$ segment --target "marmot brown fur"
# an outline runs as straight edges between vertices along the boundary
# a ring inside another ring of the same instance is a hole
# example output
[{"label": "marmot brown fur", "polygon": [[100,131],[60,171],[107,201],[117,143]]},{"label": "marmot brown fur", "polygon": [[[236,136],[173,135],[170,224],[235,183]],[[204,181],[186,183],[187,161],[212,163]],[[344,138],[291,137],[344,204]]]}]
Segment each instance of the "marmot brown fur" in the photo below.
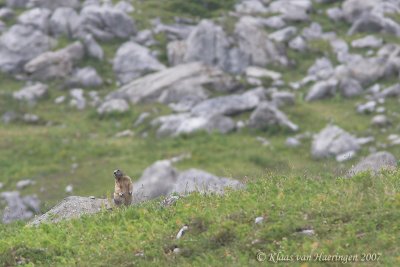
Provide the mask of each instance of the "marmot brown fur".
[{"label": "marmot brown fur", "polygon": [[118,206],[122,205],[123,204],[127,206],[131,204],[132,203],[133,193],[133,184],[131,178],[123,173],[121,170],[115,170],[114,172],[115,182],[114,199],[114,203]]}]

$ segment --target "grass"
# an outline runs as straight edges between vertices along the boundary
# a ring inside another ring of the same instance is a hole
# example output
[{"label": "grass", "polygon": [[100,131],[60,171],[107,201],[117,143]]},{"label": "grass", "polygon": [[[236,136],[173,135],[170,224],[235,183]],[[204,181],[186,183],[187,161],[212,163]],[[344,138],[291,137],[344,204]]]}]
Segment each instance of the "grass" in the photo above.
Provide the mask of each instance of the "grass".
[{"label": "grass", "polygon": [[[215,196],[195,194],[182,198],[172,207],[162,208],[157,200],[120,210],[105,211],[97,215],[51,225],[42,225],[36,228],[24,227],[18,223],[6,226],[0,224],[0,260],[6,267],[21,263],[31,266],[111,266],[148,266],[152,265],[163,266],[204,266],[205,262],[210,266],[251,266],[259,264],[255,256],[260,251],[268,255],[279,252],[284,255],[312,255],[313,260],[316,254],[335,255],[357,255],[360,260],[363,254],[378,254],[380,266],[397,266],[400,262],[399,254],[400,216],[400,173],[395,171],[376,176],[364,173],[350,179],[323,177],[316,179],[306,176],[284,176],[266,175],[247,184],[246,190],[230,191],[223,196]],[[185,223],[190,228],[180,240],[174,239],[178,231]],[[298,233],[304,229],[313,229],[316,235],[306,236]],[[259,216],[264,216],[264,222],[259,225],[254,224],[254,219]],[[367,266],[376,266],[377,261],[363,263]],[[172,252],[177,246],[181,250],[180,255]],[[308,264],[315,265],[312,259]]]}]

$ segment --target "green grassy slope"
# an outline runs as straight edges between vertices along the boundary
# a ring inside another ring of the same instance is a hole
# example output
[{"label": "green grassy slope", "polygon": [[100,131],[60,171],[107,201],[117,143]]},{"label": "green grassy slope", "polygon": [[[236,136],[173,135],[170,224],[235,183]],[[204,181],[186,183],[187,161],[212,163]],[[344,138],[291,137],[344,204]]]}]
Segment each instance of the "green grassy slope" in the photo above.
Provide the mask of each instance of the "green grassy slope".
[{"label": "green grassy slope", "polygon": [[[245,190],[228,192],[223,196],[204,196],[196,194],[180,199],[173,206],[162,208],[157,200],[120,210],[108,211],[96,215],[52,225],[42,225],[37,228],[23,227],[21,223],[8,226],[0,226],[0,262],[7,266],[22,263],[32,266],[126,266],[140,265],[145,266],[257,266],[257,252],[266,253],[268,262],[270,253],[280,253],[285,256],[293,255],[296,265],[303,263],[296,260],[296,255],[312,255],[311,260],[304,262],[311,266],[317,264],[314,257],[318,254],[331,255],[357,255],[359,261],[365,260],[363,266],[398,266],[400,262],[399,238],[400,234],[400,172],[388,172],[378,176],[361,174],[351,179],[311,178],[307,176],[266,176],[248,184]],[[186,224],[190,228],[181,239],[176,240],[175,236],[181,227]],[[309,237],[298,233],[305,229],[313,229],[316,234]],[[255,224],[254,219],[259,216],[264,216],[263,224]],[[363,258],[363,254],[371,254],[373,260],[377,256],[379,260],[371,261],[370,256]],[[181,250],[180,254],[172,253],[176,246]]]}]

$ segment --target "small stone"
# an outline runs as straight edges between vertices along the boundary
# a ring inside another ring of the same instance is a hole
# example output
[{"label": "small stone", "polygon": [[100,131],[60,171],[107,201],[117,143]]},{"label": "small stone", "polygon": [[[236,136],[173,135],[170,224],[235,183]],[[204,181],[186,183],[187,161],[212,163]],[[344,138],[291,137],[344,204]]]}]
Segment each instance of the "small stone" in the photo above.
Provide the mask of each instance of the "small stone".
[{"label": "small stone", "polygon": [[256,139],[258,141],[264,146],[269,146],[270,144],[270,143],[267,139],[263,137],[257,136]]},{"label": "small stone", "polygon": [[356,152],[354,151],[351,151],[344,153],[336,156],[336,161],[338,162],[342,162],[352,159],[356,154]]},{"label": "small stone", "polygon": [[380,114],[382,115],[377,115],[372,118],[371,123],[372,126],[380,127],[384,127],[389,125],[391,124],[387,116]]},{"label": "small stone", "polygon": [[377,104],[376,101],[369,101],[369,102],[357,106],[357,112],[360,113],[372,113],[375,109]]},{"label": "small stone", "polygon": [[138,118],[135,122],[133,126],[136,127],[143,123],[150,115],[150,113],[148,112],[143,112],[145,113],[141,113]]},{"label": "small stone", "polygon": [[35,181],[28,179],[24,180],[20,180],[18,183],[17,181],[16,188],[20,190],[25,188],[27,187],[35,184]]},{"label": "small stone", "polygon": [[297,233],[308,236],[312,236],[315,235],[315,231],[312,229],[304,229],[306,230],[302,230],[299,232]]},{"label": "small stone", "polygon": [[133,131],[128,129],[128,130],[123,131],[116,134],[115,137],[117,138],[130,137],[134,136],[134,132]]},{"label": "small stone", "polygon": [[23,118],[23,121],[27,123],[31,123],[33,124],[38,123],[40,119],[39,116],[38,116],[34,114],[24,114],[22,120]]},{"label": "small stone", "polygon": [[181,252],[180,248],[176,247],[178,248],[174,248],[173,253],[178,254]]},{"label": "small stone", "polygon": [[57,97],[54,101],[55,104],[59,104],[63,103],[66,99],[66,96],[62,95],[64,96],[61,96]]},{"label": "small stone", "polygon": [[79,166],[79,164],[78,163],[74,163],[71,165],[71,169],[74,170],[76,170]]},{"label": "small stone", "polygon": [[286,140],[285,145],[286,143],[286,146],[294,148],[295,147],[297,147],[301,145],[301,142],[296,138],[292,137],[288,137]]},{"label": "small stone", "polygon": [[89,196],[89,198],[93,200],[96,199],[94,196]]},{"label": "small stone", "polygon": [[255,224],[262,224],[264,220],[264,217],[260,216],[260,217],[255,218]]},{"label": "small stone", "polygon": [[67,185],[65,189],[65,192],[69,194],[73,192],[73,185]]},{"label": "small stone", "polygon": [[184,225],[180,230],[177,235],[176,238],[176,239],[180,239],[188,229],[188,226],[186,225]]}]

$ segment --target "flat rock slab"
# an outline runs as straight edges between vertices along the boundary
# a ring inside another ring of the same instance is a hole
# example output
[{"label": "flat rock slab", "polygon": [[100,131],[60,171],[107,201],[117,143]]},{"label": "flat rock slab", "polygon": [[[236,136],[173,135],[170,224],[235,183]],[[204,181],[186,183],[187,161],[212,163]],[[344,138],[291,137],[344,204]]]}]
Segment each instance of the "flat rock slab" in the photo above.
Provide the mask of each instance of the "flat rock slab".
[{"label": "flat rock slab", "polygon": [[36,226],[42,223],[55,223],[64,220],[68,219],[77,218],[85,214],[94,214],[100,212],[104,208],[108,209],[112,207],[107,199],[100,199],[89,197],[70,196],[66,198],[50,210],[44,214],[38,217],[31,221],[28,225],[31,226]]}]

